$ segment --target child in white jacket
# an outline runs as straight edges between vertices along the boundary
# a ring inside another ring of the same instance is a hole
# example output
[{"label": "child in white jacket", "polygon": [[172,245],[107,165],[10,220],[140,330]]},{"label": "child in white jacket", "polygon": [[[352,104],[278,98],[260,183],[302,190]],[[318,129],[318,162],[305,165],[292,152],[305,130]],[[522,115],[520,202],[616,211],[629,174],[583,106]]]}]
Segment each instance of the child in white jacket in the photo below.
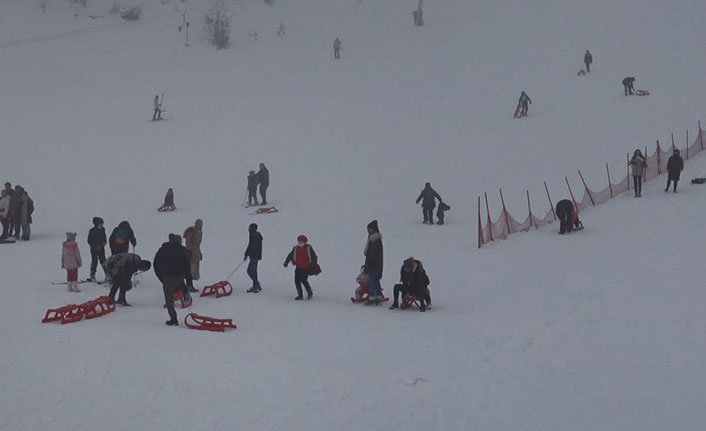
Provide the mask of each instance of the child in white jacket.
[{"label": "child in white jacket", "polygon": [[78,285],[78,268],[82,267],[82,262],[78,245],[75,240],[77,234],[72,232],[66,232],[66,240],[63,244],[62,249],[62,256],[61,258],[62,268],[66,270],[67,276],[68,292],[80,292]]}]

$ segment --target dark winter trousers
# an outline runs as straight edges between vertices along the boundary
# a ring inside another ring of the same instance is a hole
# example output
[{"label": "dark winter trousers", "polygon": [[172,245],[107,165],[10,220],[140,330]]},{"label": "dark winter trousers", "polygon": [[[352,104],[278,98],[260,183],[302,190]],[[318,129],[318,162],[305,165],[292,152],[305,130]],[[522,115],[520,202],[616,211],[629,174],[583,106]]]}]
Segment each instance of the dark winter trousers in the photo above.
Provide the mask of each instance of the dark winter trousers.
[{"label": "dark winter trousers", "polygon": [[401,296],[403,299],[405,295],[409,293],[407,287],[402,284],[396,284],[393,289],[393,303],[394,305],[398,305],[398,298]]},{"label": "dark winter trousers", "polygon": [[174,306],[174,294],[178,287],[183,285],[185,276],[183,275],[175,275],[165,276],[162,280],[163,290],[165,301],[167,311],[171,321],[177,322],[177,315]]},{"label": "dark winter trousers", "polygon": [[159,108],[155,108],[153,114],[153,121],[159,120],[163,119],[161,117],[161,111]]},{"label": "dark winter trousers", "polygon": [[636,197],[641,196],[642,176],[634,175],[633,176],[635,195]]},{"label": "dark winter trousers", "polygon": [[260,285],[258,277],[258,265],[259,261],[256,259],[250,259],[250,261],[247,268],[247,273],[248,275],[251,279],[253,283],[253,287],[260,287]]},{"label": "dark winter trousers", "polygon": [[433,224],[433,213],[434,207],[423,207],[423,222],[426,223]]},{"label": "dark winter trousers", "polygon": [[248,204],[251,205],[258,205],[257,196],[256,191],[258,190],[254,188],[252,189],[248,189]]},{"label": "dark winter trousers", "polygon": [[21,225],[22,226],[20,217],[16,216],[14,216],[11,222],[12,223],[13,233],[15,238],[18,239],[20,238],[21,229]]},{"label": "dark winter trousers", "polygon": [[673,179],[675,178],[668,177],[668,180],[667,185],[665,189],[667,192],[672,182],[674,183],[673,189],[675,193],[677,188],[678,179]]},{"label": "dark winter trousers", "polygon": [[97,249],[91,248],[91,260],[90,273],[92,279],[93,277],[94,279],[97,267],[99,261],[104,270],[104,273],[108,271],[105,268],[105,263],[106,259],[105,254],[105,249],[103,248]]},{"label": "dark winter trousers", "polygon": [[443,212],[440,208],[438,210],[437,208],[437,213],[438,223],[436,224],[443,225],[444,223],[444,210]]},{"label": "dark winter trousers", "polygon": [[335,47],[334,51],[334,55],[335,59],[340,59],[340,49],[336,49]]},{"label": "dark winter trousers", "polygon": [[266,205],[267,203],[266,195],[268,187],[268,185],[262,185],[261,183],[260,188],[260,192],[262,203],[262,205]]},{"label": "dark winter trousers", "polygon": [[557,213],[557,217],[559,218],[560,222],[560,233],[563,234],[567,232],[571,232],[572,230],[572,222],[571,217],[569,212],[565,212],[567,213]]},{"label": "dark winter trousers", "polygon": [[4,217],[0,217],[0,221],[2,224],[2,234],[0,237],[1,238],[3,239],[7,237],[9,233],[8,231],[9,225],[9,221],[8,219]]},{"label": "dark winter trousers", "polygon": [[592,63],[585,63],[586,67],[586,72],[589,73],[590,71],[590,64]]},{"label": "dark winter trousers", "polygon": [[406,286],[402,284],[396,284],[393,289],[393,302],[396,306],[398,303],[398,299],[401,295],[402,300],[408,294],[412,295],[416,298],[420,305],[427,305],[431,303],[429,294],[427,289],[415,289]]},{"label": "dark winter trousers", "polygon": [[630,85],[624,85],[625,96],[626,95],[632,95],[634,90],[634,88],[632,84],[628,84]]},{"label": "dark winter trousers", "polygon": [[132,288],[131,275],[118,274],[113,276],[111,280],[111,288],[109,294],[110,298],[115,302],[115,295],[119,289],[119,294],[117,302],[122,303],[126,302],[126,297],[125,299],[126,292]]},{"label": "dark winter trousers", "polygon": [[311,287],[308,281],[309,274],[307,269],[297,268],[295,270],[295,286],[299,297],[303,297],[302,286],[304,286],[310,298],[312,296],[312,292]]},{"label": "dark winter trousers", "polygon": [[522,117],[527,116],[528,108],[528,103],[526,102],[522,102],[521,105],[520,116]]}]

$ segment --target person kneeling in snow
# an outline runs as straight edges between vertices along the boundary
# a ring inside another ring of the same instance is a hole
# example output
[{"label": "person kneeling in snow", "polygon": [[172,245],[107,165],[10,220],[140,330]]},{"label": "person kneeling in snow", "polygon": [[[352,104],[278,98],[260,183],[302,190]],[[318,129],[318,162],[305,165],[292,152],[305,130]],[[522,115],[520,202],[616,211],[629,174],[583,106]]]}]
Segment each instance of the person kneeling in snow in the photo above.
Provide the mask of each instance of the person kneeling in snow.
[{"label": "person kneeling in snow", "polygon": [[407,295],[413,295],[419,303],[419,308],[421,312],[426,311],[427,306],[431,307],[431,302],[430,293],[428,288],[430,281],[425,271],[421,261],[415,259],[411,257],[405,260],[400,271],[400,283],[394,286],[393,295],[394,295],[393,304],[389,307],[390,311],[399,307],[398,299],[401,293],[402,300],[404,301]]},{"label": "person kneeling in snow", "polygon": [[573,230],[578,230],[581,225],[580,221],[578,217],[578,212],[571,200],[565,199],[558,202],[556,206],[556,215],[560,221],[560,234],[570,233]]},{"label": "person kneeling in snow", "polygon": [[138,270],[143,272],[148,271],[151,267],[151,262],[142,259],[139,255],[131,253],[121,253],[111,256],[106,262],[106,266],[111,276],[111,288],[109,294],[112,301],[115,302],[115,294],[119,291],[119,295],[117,303],[123,306],[131,306],[127,303],[125,295],[132,287],[132,277]]}]

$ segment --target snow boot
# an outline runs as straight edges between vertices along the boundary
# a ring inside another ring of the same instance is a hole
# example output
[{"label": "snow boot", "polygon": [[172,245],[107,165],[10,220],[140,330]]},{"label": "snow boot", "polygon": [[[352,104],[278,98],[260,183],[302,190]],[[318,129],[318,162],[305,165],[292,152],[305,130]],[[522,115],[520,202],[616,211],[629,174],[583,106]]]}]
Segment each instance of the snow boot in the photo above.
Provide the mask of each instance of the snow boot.
[{"label": "snow boot", "polygon": [[301,295],[298,296],[293,299],[298,300],[303,300],[303,296]]},{"label": "snow boot", "polygon": [[164,322],[168,326],[179,326],[178,320],[174,319]]},{"label": "snow boot", "polygon": [[398,304],[397,302],[393,302],[389,308],[389,310],[393,310],[398,308]]},{"label": "snow boot", "polygon": [[79,282],[75,281],[73,283],[73,291],[76,292],[80,292],[80,289],[78,287],[78,283]]}]

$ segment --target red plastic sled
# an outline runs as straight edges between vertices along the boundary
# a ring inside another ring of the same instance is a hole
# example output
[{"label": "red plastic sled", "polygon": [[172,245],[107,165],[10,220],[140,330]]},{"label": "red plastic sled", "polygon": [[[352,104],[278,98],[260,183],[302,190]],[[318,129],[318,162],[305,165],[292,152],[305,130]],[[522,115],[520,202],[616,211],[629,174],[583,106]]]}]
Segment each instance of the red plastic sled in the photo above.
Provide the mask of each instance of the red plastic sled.
[{"label": "red plastic sled", "polygon": [[176,207],[175,206],[163,205],[156,210],[159,212],[169,212],[176,211]]},{"label": "red plastic sled", "polygon": [[649,91],[640,89],[636,90],[635,94],[639,96],[645,96],[650,94]]},{"label": "red plastic sled", "polygon": [[577,73],[577,76],[581,76],[586,75],[586,71],[584,69],[580,69]]},{"label": "red plastic sled", "polygon": [[269,207],[262,207],[251,213],[250,212],[251,215],[268,214],[275,213],[279,212],[277,208],[273,206]]},{"label": "red plastic sled", "polygon": [[73,304],[69,304],[55,309],[48,309],[45,314],[45,318],[41,320],[44,323],[58,321],[62,324],[71,323],[79,321],[83,318],[83,311],[80,305]]},{"label": "red plastic sled", "polygon": [[[178,300],[180,304],[180,308],[183,309],[191,306],[193,302],[193,298],[190,296],[185,301],[184,296],[184,294],[182,290],[176,290],[174,293],[173,297],[173,301],[175,304]],[[166,308],[166,304],[165,303],[164,308]]]},{"label": "red plastic sled", "polygon": [[86,319],[91,319],[102,316],[111,312],[115,311],[116,306],[110,297],[106,296],[102,296],[93,300],[92,300],[85,303],[80,306]]},{"label": "red plastic sled", "polygon": [[519,103],[514,111],[513,118],[519,118],[520,116],[521,105]]},{"label": "red plastic sled", "polygon": [[233,291],[232,285],[227,281],[221,281],[211,285],[205,286],[202,290],[200,297],[209,296],[214,296],[218,298],[231,295]]},{"label": "red plastic sled", "polygon": [[232,321],[232,319],[223,319],[200,315],[194,313],[190,313],[184,318],[184,323],[189,329],[203,330],[215,332],[225,332],[226,328],[236,329],[237,327]]}]

